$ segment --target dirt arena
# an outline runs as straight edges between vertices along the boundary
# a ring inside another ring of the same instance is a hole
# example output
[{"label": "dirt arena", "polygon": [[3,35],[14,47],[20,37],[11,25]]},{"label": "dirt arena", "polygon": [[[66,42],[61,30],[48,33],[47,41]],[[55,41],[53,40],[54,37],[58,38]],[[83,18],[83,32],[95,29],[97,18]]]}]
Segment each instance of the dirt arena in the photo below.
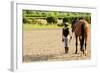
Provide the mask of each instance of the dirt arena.
[{"label": "dirt arena", "polygon": [[83,60],[90,59],[91,57],[91,52],[90,43],[90,39],[89,37],[89,42],[87,48],[87,52],[88,52],[87,56],[81,56],[79,50],[78,53],[80,54],[74,54],[75,52],[75,38],[73,35],[72,41],[71,39],[69,53],[67,54],[63,53],[65,52],[64,49],[64,43],[62,41],[62,29],[37,29],[39,30],[35,29],[34,30],[28,31],[23,31],[23,62],[27,62],[40,61],[62,61],[77,60]]}]

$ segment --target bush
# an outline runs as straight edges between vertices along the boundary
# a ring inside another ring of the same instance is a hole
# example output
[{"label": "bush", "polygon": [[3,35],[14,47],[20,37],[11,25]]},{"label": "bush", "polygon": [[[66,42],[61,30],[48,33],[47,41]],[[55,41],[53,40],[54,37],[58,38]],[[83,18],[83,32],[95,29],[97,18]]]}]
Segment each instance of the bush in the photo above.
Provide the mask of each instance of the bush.
[{"label": "bush", "polygon": [[46,19],[48,23],[57,23],[58,21],[59,20],[55,17],[47,17]]},{"label": "bush", "polygon": [[[67,17],[63,18],[63,22],[67,22],[72,23],[73,20],[81,18],[79,17],[81,16],[77,17]],[[91,17],[87,16],[84,17],[86,21],[87,20],[90,24],[91,22]]]},{"label": "bush", "polygon": [[86,18],[87,22],[91,24],[91,17],[86,17],[85,20]]},{"label": "bush", "polygon": [[68,22],[68,18],[66,17],[67,18],[63,18],[63,22]]},{"label": "bush", "polygon": [[45,19],[33,19],[32,24],[37,24],[42,25],[46,25],[47,23]]},{"label": "bush", "polygon": [[32,23],[32,20],[25,17],[23,19],[23,23],[30,23],[28,24]]}]

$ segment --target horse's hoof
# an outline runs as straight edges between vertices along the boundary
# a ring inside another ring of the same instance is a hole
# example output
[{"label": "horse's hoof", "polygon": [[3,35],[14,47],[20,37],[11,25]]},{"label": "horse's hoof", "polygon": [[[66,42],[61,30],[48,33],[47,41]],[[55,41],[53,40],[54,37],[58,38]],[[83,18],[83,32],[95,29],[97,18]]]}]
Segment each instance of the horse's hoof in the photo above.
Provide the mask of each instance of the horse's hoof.
[{"label": "horse's hoof", "polygon": [[87,53],[84,49],[83,51],[83,55],[86,56],[87,54]]},{"label": "horse's hoof", "polygon": [[87,55],[87,51],[85,51],[85,57]]},{"label": "horse's hoof", "polygon": [[85,52],[81,52],[81,56],[86,56],[87,54]]},{"label": "horse's hoof", "polygon": [[68,51],[66,51],[65,54],[68,54]]},{"label": "horse's hoof", "polygon": [[87,53],[85,51],[84,55],[87,56]]}]

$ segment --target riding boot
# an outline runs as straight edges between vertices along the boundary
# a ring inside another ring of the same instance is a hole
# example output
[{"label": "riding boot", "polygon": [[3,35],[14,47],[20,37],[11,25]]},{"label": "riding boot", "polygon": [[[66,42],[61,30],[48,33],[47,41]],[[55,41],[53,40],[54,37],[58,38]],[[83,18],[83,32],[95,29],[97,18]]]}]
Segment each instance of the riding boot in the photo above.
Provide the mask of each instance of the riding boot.
[{"label": "riding boot", "polygon": [[68,53],[69,48],[67,47],[65,47],[65,53]]}]

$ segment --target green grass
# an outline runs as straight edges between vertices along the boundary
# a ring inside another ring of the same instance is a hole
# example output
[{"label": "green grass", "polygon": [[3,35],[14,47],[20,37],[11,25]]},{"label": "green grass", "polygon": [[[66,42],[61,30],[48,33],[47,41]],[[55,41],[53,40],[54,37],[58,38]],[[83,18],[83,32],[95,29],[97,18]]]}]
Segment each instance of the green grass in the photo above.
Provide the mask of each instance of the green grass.
[{"label": "green grass", "polygon": [[39,29],[43,29],[56,28],[62,28],[63,26],[60,27],[54,24],[50,25],[42,25],[34,24],[36,25],[30,24],[23,24],[23,30],[28,31],[28,30]]}]

